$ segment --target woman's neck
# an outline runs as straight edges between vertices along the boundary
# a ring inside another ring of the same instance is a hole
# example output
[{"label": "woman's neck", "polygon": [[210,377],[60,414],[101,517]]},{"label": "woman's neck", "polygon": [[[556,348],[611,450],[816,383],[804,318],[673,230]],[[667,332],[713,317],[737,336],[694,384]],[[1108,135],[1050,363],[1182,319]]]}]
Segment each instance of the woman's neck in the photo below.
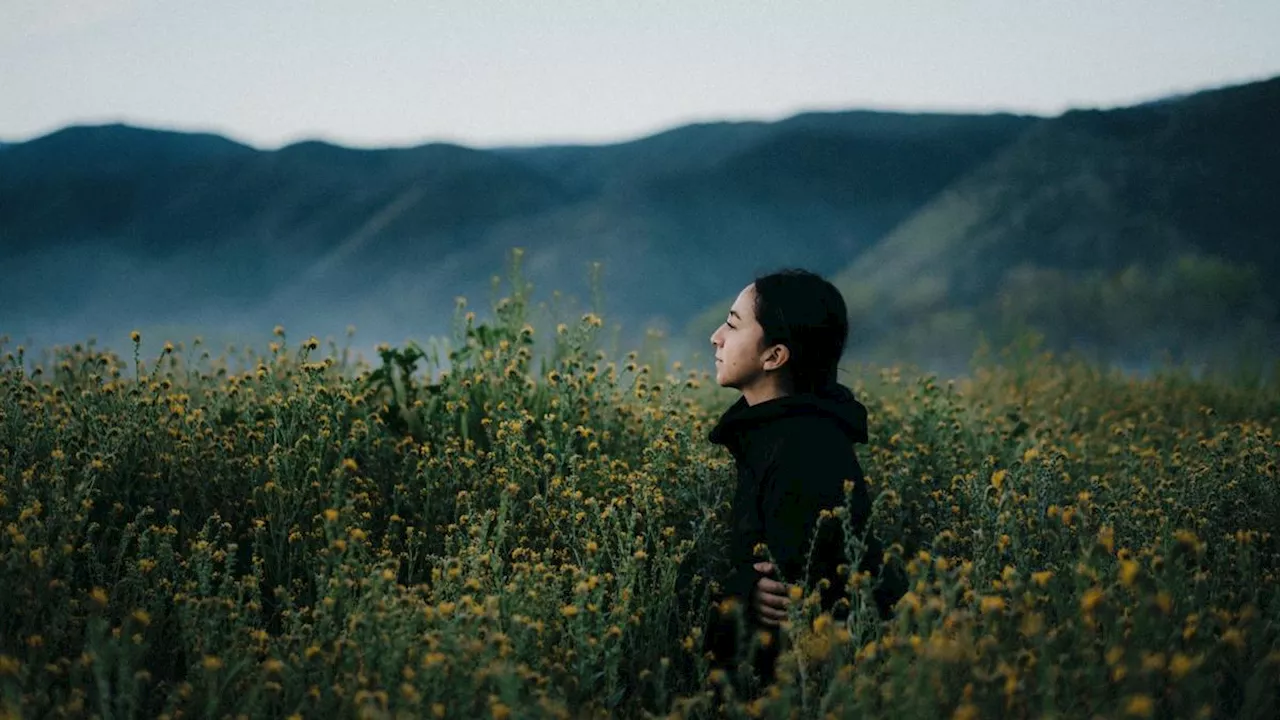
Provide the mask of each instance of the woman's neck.
[{"label": "woman's neck", "polygon": [[764,376],[756,383],[749,387],[743,388],[742,393],[748,405],[750,406],[784,397],[792,394],[782,378],[775,376]]}]

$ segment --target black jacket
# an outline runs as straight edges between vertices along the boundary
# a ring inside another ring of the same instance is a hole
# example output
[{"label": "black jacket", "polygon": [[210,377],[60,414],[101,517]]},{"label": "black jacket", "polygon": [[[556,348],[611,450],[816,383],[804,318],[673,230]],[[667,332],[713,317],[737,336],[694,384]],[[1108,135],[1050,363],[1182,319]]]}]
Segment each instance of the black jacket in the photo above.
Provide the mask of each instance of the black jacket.
[{"label": "black jacket", "polygon": [[[818,392],[792,395],[749,406],[744,397],[727,410],[710,434],[710,442],[726,446],[736,460],[737,484],[731,515],[730,572],[722,584],[724,595],[737,597],[753,620],[752,593],[760,576],[752,565],[767,558],[755,550],[763,542],[781,572],[773,578],[814,588],[824,577],[831,583],[822,594],[824,608],[843,615],[848,573],[837,572],[847,562],[842,523],[837,517],[818,522],[821,510],[847,506],[854,533],[864,535],[872,502],[853,445],[868,442],[866,409],[845,386],[834,384]],[[878,575],[883,551],[880,542],[870,533],[860,568]],[[883,616],[895,597],[876,598]],[[854,483],[846,506],[844,482]],[[812,542],[816,543],[810,565],[805,567]]]}]

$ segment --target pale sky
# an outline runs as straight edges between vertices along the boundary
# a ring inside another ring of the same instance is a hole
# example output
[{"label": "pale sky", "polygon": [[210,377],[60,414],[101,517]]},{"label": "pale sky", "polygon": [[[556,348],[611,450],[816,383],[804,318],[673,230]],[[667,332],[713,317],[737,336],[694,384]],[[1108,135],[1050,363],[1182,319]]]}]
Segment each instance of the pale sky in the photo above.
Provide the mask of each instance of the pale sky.
[{"label": "pale sky", "polygon": [[855,108],[1056,113],[1072,107],[1112,107],[1173,94],[1280,75],[1280,0],[754,0],[555,0],[360,0],[0,0],[0,140],[20,141],[72,124],[123,122],[143,126],[216,132],[264,148],[315,138],[356,146],[406,145],[441,140],[480,146],[624,140],[695,120],[776,119],[801,111]]}]

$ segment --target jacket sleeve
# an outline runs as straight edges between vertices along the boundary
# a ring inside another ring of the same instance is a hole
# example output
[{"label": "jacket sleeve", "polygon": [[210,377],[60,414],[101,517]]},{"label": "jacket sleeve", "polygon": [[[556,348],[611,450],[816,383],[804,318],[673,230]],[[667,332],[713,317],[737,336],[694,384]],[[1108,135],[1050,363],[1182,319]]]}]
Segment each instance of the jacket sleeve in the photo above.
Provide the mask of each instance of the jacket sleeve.
[{"label": "jacket sleeve", "polygon": [[829,442],[841,440],[812,435],[792,436],[780,444],[762,479],[761,496],[761,512],[766,543],[786,582],[807,582],[803,576],[815,529],[821,532],[811,568],[810,577],[832,574],[839,560],[830,556],[833,550],[842,551],[841,524],[837,517],[824,520],[819,529],[819,516],[822,510],[844,506],[843,488],[845,479],[860,479],[851,476],[859,471],[856,465],[849,467],[832,459]]}]

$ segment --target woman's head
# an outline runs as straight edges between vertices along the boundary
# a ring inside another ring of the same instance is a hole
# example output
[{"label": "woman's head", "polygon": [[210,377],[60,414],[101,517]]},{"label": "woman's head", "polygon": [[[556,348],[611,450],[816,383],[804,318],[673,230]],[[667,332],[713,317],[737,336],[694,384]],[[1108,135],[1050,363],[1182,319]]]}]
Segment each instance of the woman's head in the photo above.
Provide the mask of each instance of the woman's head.
[{"label": "woman's head", "polygon": [[758,277],[738,295],[725,322],[710,338],[716,349],[717,382],[723,386],[741,389],[751,399],[749,391],[765,385],[774,386],[775,391],[766,394],[811,392],[836,381],[836,370],[844,349],[848,333],[847,309],[841,293],[829,282],[814,273],[802,270],[787,270]]}]

